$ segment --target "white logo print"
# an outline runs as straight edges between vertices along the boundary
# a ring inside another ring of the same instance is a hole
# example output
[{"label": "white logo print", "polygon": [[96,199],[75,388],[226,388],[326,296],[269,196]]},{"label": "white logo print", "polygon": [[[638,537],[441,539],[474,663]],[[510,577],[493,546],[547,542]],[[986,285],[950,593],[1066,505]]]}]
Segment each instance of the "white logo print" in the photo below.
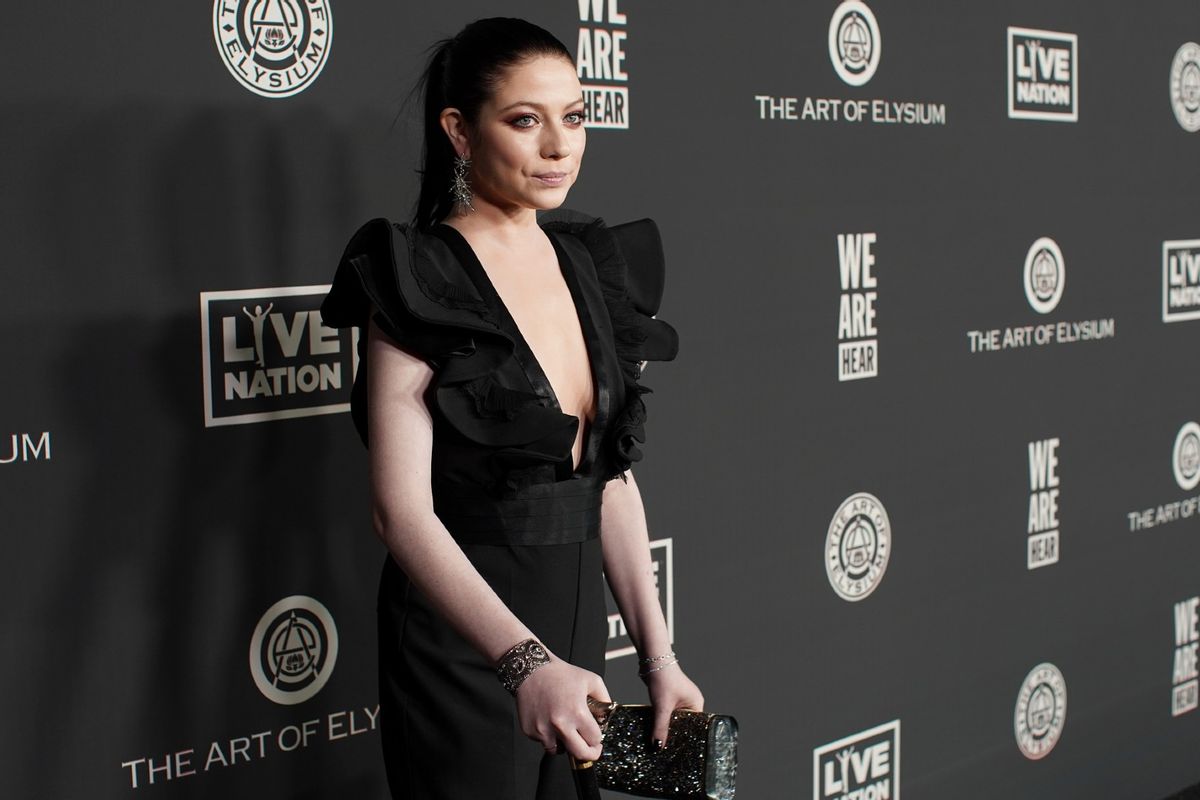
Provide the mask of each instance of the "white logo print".
[{"label": "white logo print", "polygon": [[1188,132],[1200,131],[1200,44],[1188,41],[1177,51],[1172,64],[1170,76],[1170,93],[1172,105],[1179,124]]},{"label": "white logo print", "polygon": [[872,78],[878,66],[881,50],[880,32],[875,17],[867,5],[859,0],[845,0],[836,8],[830,23],[828,39],[830,57],[835,70],[844,82],[853,86],[862,86]]},{"label": "white logo print", "polygon": [[[44,431],[39,434],[21,433],[12,433],[5,446],[0,448],[0,465],[43,460],[51,461],[51,436],[49,431]],[[3,452],[8,449],[8,453]]]},{"label": "white logo print", "polygon": [[327,61],[332,39],[332,22],[328,0],[215,0],[213,26],[215,40],[224,64],[232,75],[249,90],[264,97],[288,97],[301,91],[313,82]]},{"label": "white logo print", "polygon": [[[773,95],[755,93],[754,97],[760,120],[862,124],[944,126],[948,123],[946,103],[864,96],[847,97]],[[882,47],[879,25],[871,9],[861,0],[844,0],[836,8],[830,20],[826,40],[829,57],[835,73],[845,84],[861,88],[872,79],[880,63]],[[811,33],[806,29],[799,34],[804,42]]]},{"label": "white logo print", "polygon": [[871,494],[859,492],[846,499],[834,515],[827,534],[825,552],[825,564],[829,581],[837,594],[847,601],[858,601],[870,595],[878,585],[886,571],[891,549],[891,531],[889,519],[881,502]]},{"label": "white logo print", "polygon": [[1200,664],[1197,659],[1200,646],[1200,597],[1193,597],[1187,600],[1176,603],[1174,607],[1175,648],[1173,661],[1172,698],[1172,716],[1178,716],[1195,710],[1200,704]]},{"label": "white logo print", "polygon": [[1027,298],[1033,309],[1044,315],[1055,309],[1061,299],[1065,283],[1065,264],[1061,250],[1054,240],[1048,237],[1041,237],[1033,244],[1027,254],[1024,267],[1024,286]]},{"label": "white logo print", "polygon": [[1027,569],[1033,569],[1057,563],[1059,559],[1059,532],[1058,509],[1060,490],[1060,480],[1057,473],[1059,437],[1029,442],[1028,447],[1030,490],[1027,530]]},{"label": "white logo print", "polygon": [[[1200,424],[1194,421],[1184,423],[1178,432],[1172,449],[1171,466],[1177,484],[1186,492],[1191,492],[1200,486]],[[1133,510],[1126,514],[1130,531],[1141,531],[1177,521],[1193,519],[1200,510],[1200,495],[1190,495],[1183,498]]]},{"label": "white logo print", "polygon": [[326,327],[318,309],[329,289],[328,285],[206,292],[200,294],[205,427],[268,421],[347,411],[357,364],[357,329],[336,330]]},{"label": "white logo print", "polygon": [[1078,54],[1078,38],[1076,34],[1016,27],[1009,27],[1007,32],[1008,116],[1012,118],[1067,122],[1076,122],[1078,118],[1078,91],[1079,77]]},{"label": "white logo print", "polygon": [[1175,478],[1180,487],[1186,491],[1194,490],[1200,483],[1200,426],[1195,422],[1188,422],[1180,429],[1174,444],[1172,462]]},{"label": "white logo print", "polygon": [[261,618],[253,633],[249,650],[249,664],[254,681],[264,696],[278,704],[292,705],[304,702],[319,692],[328,681],[337,660],[338,648],[337,631],[330,613],[322,603],[308,596],[296,595],[285,598],[272,606]]},{"label": "white logo print", "polygon": [[586,115],[585,127],[592,128],[625,129],[630,128],[630,76],[626,68],[626,51],[629,33],[628,14],[619,10],[618,0],[577,0],[580,24],[576,54],[577,75],[582,84]]},{"label": "white logo print", "polygon": [[900,719],[889,722],[814,749],[813,756],[813,800],[900,800]]},{"label": "white logo print", "polygon": [[877,278],[871,273],[876,261],[871,247],[877,242],[876,233],[837,234],[841,291],[838,322],[838,380],[845,381],[878,376],[879,362],[875,304],[877,297]]},{"label": "white logo print", "polygon": [[1164,323],[1200,319],[1200,240],[1165,240],[1163,244],[1163,295],[1162,318]]},{"label": "white logo print", "polygon": [[1026,677],[1018,696],[1014,716],[1014,727],[1018,748],[1027,759],[1036,760],[1043,758],[1054,748],[1061,734],[1066,714],[1066,690],[1064,677],[1059,669],[1051,663],[1043,663],[1033,668]]}]

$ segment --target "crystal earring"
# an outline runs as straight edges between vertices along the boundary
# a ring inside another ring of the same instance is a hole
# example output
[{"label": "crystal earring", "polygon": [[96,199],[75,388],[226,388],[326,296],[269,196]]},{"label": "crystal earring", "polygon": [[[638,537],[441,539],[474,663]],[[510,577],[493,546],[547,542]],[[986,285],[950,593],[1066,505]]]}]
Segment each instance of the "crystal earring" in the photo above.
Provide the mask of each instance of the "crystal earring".
[{"label": "crystal earring", "polygon": [[474,211],[472,203],[472,194],[470,184],[467,178],[467,171],[472,162],[463,155],[456,155],[453,166],[453,176],[451,188],[451,194],[455,202],[465,205],[469,210]]}]

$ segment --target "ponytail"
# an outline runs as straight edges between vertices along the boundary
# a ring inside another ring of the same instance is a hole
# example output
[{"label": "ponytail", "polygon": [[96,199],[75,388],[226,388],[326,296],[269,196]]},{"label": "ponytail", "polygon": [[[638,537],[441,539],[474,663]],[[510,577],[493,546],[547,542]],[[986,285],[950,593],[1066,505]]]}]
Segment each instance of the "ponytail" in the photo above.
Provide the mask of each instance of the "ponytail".
[{"label": "ponytail", "polygon": [[458,108],[469,127],[477,121],[479,111],[501,79],[506,68],[528,59],[544,55],[564,57],[574,65],[574,57],[562,42],[543,28],[521,19],[496,17],[478,20],[469,24],[453,38],[438,41],[414,90],[423,94],[423,139],[420,175],[420,189],[413,219],[414,226],[419,230],[427,230],[445,219],[454,208],[450,192],[455,151],[441,126],[440,117],[446,107]]},{"label": "ponytail", "polygon": [[419,230],[427,230],[445,218],[453,208],[449,190],[455,152],[440,123],[440,116],[443,109],[450,106],[446,89],[446,67],[455,39],[444,39],[435,44],[435,50],[417,84],[417,90],[423,94],[422,161],[420,188],[413,223]]}]

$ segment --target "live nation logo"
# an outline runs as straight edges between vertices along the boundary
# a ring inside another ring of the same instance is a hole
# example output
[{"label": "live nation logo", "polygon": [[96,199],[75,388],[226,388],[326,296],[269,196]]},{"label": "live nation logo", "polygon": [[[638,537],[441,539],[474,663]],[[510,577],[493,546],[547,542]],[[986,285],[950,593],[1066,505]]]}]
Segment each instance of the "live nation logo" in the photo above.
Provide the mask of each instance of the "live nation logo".
[{"label": "live nation logo", "polygon": [[1057,472],[1059,437],[1048,438],[1028,443],[1028,453],[1030,492],[1027,521],[1027,569],[1033,569],[1057,563],[1059,559],[1059,531],[1058,508],[1060,488],[1060,480]]},{"label": "live nation logo", "polygon": [[[1190,493],[1200,486],[1200,423],[1189,421],[1182,425],[1175,438],[1171,453],[1171,470],[1180,489]],[[1130,531],[1139,531],[1194,517],[1200,509],[1200,495],[1190,495],[1183,498],[1159,504],[1155,506],[1128,512],[1127,517]]]},{"label": "live nation logo", "polygon": [[1162,317],[1164,323],[1200,319],[1200,239],[1163,241],[1163,294]]},{"label": "live nation logo", "polygon": [[596,128],[629,129],[630,125],[629,75],[625,68],[625,45],[628,39],[628,15],[618,10],[618,0],[577,0],[580,24],[576,57],[577,75],[582,84],[586,115],[585,127]]},{"label": "live nation logo", "polygon": [[206,427],[266,421],[347,411],[357,363],[357,328],[335,330],[324,325],[319,310],[329,285],[204,292],[200,296],[203,353],[204,410]]},{"label": "live nation logo", "polygon": [[[1054,321],[1035,324],[1013,325],[1004,328],[974,329],[966,332],[970,353],[990,352],[1084,341],[1094,341],[1115,337],[1115,319],[1110,317],[1070,321]],[[1040,237],[1033,242],[1026,254],[1022,274],[1022,284],[1025,296],[1031,308],[1039,314],[1045,315],[1055,310],[1063,297],[1066,281],[1066,261],[1062,250],[1056,241],[1049,237]]]},{"label": "live nation logo", "polygon": [[1067,707],[1067,697],[1065,680],[1061,671],[1053,664],[1047,662],[1035,666],[1027,675],[1019,691],[1014,711],[1014,731],[1019,750],[1029,760],[1039,760],[1051,752],[1060,738],[1065,722]]},{"label": "live nation logo", "polygon": [[877,280],[872,270],[875,265],[875,257],[872,248],[877,239],[875,232],[837,235],[840,284],[841,288],[838,322],[838,381],[845,381],[878,376],[879,360],[875,305],[877,297]]},{"label": "live nation logo", "polygon": [[[818,97],[780,96],[768,94],[755,94],[754,99],[758,107],[758,118],[763,120],[945,126],[947,118],[946,104],[933,102],[856,97]],[[827,36],[828,51],[833,72],[845,84],[855,88],[864,86],[873,78],[881,62],[882,46],[881,27],[871,8],[861,0],[844,0],[836,8],[830,20]],[[800,35],[816,37],[816,33],[805,30]],[[795,47],[795,43],[789,40],[789,47]]]},{"label": "live nation logo", "polygon": [[[650,541],[650,551],[655,583],[667,625],[670,641],[674,643],[673,564],[673,540],[669,538]],[[629,635],[611,592],[606,587],[606,602],[608,610],[608,642],[606,652],[606,660],[636,654],[636,648],[630,639]]]},{"label": "live nation logo", "polygon": [[816,748],[813,753],[813,800],[900,800],[900,719],[889,722]]},{"label": "live nation logo", "polygon": [[218,50],[227,69],[245,88],[263,97],[280,98],[294,95],[311,85],[327,62],[332,39],[332,22],[329,0],[214,0],[213,32]]},{"label": "live nation logo", "polygon": [[1078,118],[1078,38],[1076,34],[1009,26],[1007,35],[1008,81],[1008,117],[1049,121],[1076,122]]},{"label": "live nation logo", "polygon": [[1175,604],[1173,616],[1175,639],[1175,646],[1173,662],[1172,697],[1172,716],[1177,716],[1195,710],[1198,706],[1198,690],[1200,690],[1200,669],[1198,669],[1198,648],[1200,648],[1200,597],[1194,597]]}]

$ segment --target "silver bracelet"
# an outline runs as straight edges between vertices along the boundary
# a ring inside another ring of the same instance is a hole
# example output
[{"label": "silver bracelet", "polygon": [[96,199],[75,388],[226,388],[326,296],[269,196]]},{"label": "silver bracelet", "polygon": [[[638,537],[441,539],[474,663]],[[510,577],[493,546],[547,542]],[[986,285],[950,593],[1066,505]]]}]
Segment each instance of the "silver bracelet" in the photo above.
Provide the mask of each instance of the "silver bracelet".
[{"label": "silver bracelet", "polygon": [[676,655],[673,651],[659,656],[639,659],[639,665],[646,665],[676,657]]},{"label": "silver bracelet", "polygon": [[639,670],[638,675],[644,677],[649,674],[679,663],[679,658],[673,658],[672,660],[655,667],[648,669]]},{"label": "silver bracelet", "polygon": [[538,668],[550,662],[548,652],[538,640],[530,638],[516,644],[501,657],[496,670],[500,681],[506,690],[515,696],[518,687]]}]

